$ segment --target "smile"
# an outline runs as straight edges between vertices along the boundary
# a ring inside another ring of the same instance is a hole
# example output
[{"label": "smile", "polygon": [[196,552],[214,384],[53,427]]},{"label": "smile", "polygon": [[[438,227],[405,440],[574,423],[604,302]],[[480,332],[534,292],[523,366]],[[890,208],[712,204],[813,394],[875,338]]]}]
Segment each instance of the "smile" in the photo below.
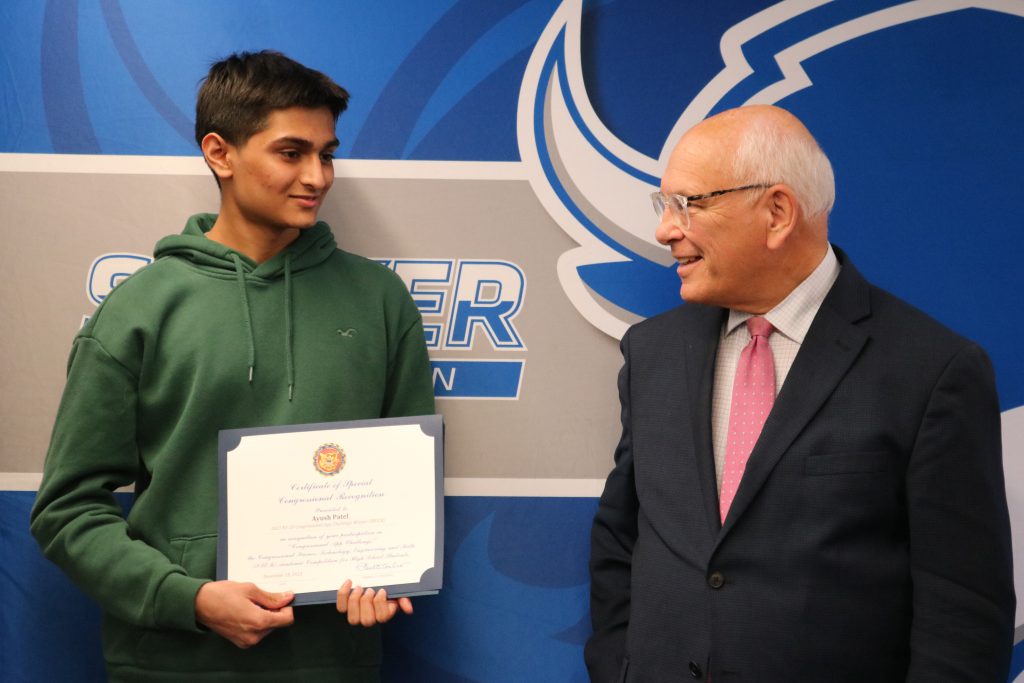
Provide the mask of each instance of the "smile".
[{"label": "smile", "polygon": [[677,258],[677,262],[681,265],[685,266],[700,260],[703,258],[699,256],[691,256],[689,257],[683,257]]}]

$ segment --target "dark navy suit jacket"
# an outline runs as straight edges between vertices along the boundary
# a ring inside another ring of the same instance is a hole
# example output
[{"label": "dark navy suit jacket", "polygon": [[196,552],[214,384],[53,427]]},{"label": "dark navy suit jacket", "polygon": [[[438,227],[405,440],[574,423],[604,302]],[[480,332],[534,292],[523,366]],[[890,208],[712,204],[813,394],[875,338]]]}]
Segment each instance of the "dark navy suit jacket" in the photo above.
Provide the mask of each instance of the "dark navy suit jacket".
[{"label": "dark navy suit jacket", "polygon": [[620,343],[625,362],[619,380],[623,432],[592,528],[592,636],[584,650],[592,681],[647,681],[711,680],[715,683],[757,683],[1006,681],[1011,653],[1015,604],[1009,527],[1001,459],[1000,415],[992,368],[985,352],[916,309],[868,283],[837,248],[842,270],[813,322],[762,431],[724,524],[720,524],[711,434],[711,399],[716,350],[726,310],[691,303],[633,326]]}]

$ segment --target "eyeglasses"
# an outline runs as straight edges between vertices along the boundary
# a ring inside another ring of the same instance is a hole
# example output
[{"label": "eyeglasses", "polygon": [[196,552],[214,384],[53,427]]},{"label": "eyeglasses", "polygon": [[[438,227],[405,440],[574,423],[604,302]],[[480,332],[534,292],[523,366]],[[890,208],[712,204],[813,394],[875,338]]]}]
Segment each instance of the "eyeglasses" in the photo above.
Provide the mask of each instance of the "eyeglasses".
[{"label": "eyeglasses", "polygon": [[663,219],[665,211],[669,211],[677,226],[687,232],[690,228],[690,220],[688,206],[692,202],[708,199],[734,192],[753,189],[764,189],[772,186],[768,184],[753,184],[740,187],[720,190],[702,194],[688,196],[677,194],[667,194],[660,192],[655,192],[650,195],[655,212],[659,219]]}]

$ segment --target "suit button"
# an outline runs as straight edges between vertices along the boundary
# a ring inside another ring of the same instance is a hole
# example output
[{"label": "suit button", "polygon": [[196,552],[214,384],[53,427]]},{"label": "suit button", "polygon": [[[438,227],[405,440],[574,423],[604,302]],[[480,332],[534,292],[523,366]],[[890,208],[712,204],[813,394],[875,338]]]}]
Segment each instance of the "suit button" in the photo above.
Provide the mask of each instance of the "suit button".
[{"label": "suit button", "polygon": [[723,575],[719,572],[715,572],[710,575],[708,579],[708,583],[712,588],[717,589],[721,588],[724,584],[724,579]]},{"label": "suit button", "polygon": [[690,661],[688,667],[689,665],[689,671],[691,675],[694,679],[700,679],[702,676],[702,670],[700,666],[694,661]]}]

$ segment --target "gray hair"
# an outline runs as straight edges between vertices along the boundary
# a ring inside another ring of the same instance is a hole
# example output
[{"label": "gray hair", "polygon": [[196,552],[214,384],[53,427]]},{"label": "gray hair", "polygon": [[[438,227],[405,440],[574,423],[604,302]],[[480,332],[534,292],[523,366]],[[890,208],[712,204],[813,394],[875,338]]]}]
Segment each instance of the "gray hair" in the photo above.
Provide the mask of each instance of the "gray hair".
[{"label": "gray hair", "polygon": [[765,185],[780,183],[786,184],[794,190],[797,200],[809,219],[830,213],[835,197],[835,183],[833,170],[826,155],[811,135],[798,135],[761,119],[754,119],[744,129],[733,159],[733,173],[738,182]]}]

